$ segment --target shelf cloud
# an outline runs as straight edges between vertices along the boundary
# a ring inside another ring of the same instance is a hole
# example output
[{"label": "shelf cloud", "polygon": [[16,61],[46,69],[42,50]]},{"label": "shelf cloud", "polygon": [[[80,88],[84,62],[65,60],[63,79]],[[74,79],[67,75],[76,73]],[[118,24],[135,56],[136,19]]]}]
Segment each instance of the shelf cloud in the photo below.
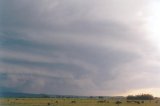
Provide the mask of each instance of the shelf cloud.
[{"label": "shelf cloud", "polygon": [[160,81],[159,77],[160,73],[159,71],[160,67],[159,62],[160,62],[157,48],[152,43],[149,38],[149,33],[146,27],[148,12],[148,5],[153,1],[149,0],[120,0],[122,1],[114,0],[75,0],[14,0],[12,1],[0,0],[1,7],[0,16],[1,20],[0,25],[0,79],[0,91],[6,91],[23,92],[36,93],[78,95],[122,95],[131,90],[155,88],[160,88],[158,82]]}]

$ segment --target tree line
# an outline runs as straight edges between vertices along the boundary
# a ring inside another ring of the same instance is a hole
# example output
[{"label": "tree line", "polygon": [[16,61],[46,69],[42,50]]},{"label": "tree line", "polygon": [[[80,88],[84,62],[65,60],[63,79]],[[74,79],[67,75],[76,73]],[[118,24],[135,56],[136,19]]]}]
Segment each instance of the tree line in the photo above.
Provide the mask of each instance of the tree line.
[{"label": "tree line", "polygon": [[142,94],[140,95],[134,95],[136,96],[131,95],[127,96],[127,100],[153,100],[155,98],[150,94]]}]

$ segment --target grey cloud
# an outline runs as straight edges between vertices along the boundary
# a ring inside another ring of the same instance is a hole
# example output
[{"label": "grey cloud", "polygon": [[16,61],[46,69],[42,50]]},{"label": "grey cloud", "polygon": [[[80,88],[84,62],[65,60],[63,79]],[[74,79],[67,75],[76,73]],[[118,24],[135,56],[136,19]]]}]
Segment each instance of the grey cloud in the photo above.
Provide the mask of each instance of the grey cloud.
[{"label": "grey cloud", "polygon": [[[84,76],[82,75],[90,74],[87,72],[91,72],[82,67],[78,66],[74,65],[76,64],[72,64],[56,63],[51,63],[43,62],[29,61],[20,59],[6,58],[1,58],[1,60],[2,62],[10,65],[10,64],[13,65],[17,65],[18,68],[18,66],[29,67],[27,68],[32,67],[38,67],[44,69],[43,71],[45,71],[47,69],[52,72],[52,70],[54,75],[54,72],[59,72],[61,71],[65,73],[69,73],[74,74],[72,75],[76,77],[74,78],[80,78]],[[33,71],[34,73],[34,70]]]},{"label": "grey cloud", "polygon": [[[3,77],[5,77],[5,80],[3,80],[3,84],[1,81],[1,88],[9,88],[13,90],[12,91],[30,92],[37,93],[41,92],[42,93],[46,93],[51,94],[49,93],[56,94],[68,94],[72,93],[73,94],[77,94],[77,92],[82,93],[84,95],[86,93],[85,88],[80,87],[79,83],[71,78],[55,77],[51,77],[40,75],[41,76],[34,74],[16,74],[12,73],[12,74],[7,73],[3,73],[1,74],[0,75]],[[92,87],[88,82],[87,84],[88,88],[91,87]],[[1,89],[2,90],[6,91],[5,90],[5,89]],[[87,82],[82,82],[85,83]],[[50,86],[51,85],[53,86]],[[6,89],[7,90],[9,89]]]},{"label": "grey cloud", "polygon": [[[125,91],[131,88],[135,89],[152,85],[152,81],[148,80],[145,85],[141,82],[135,83],[139,80],[145,78],[146,73],[149,78],[151,78],[157,75],[148,76],[149,72],[144,72],[149,68],[154,71],[155,66],[145,68],[146,61],[150,60],[150,57],[143,58],[148,54],[152,54],[153,47],[149,43],[145,35],[147,33],[143,29],[143,23],[139,24],[143,19],[137,16],[137,12],[142,11],[146,8],[146,3],[142,0],[141,2],[124,0],[123,1],[109,0],[95,1],[97,0],[90,1],[72,0],[68,1],[62,0],[37,0],[33,1],[29,0],[24,0],[4,1],[0,0],[3,9],[0,14],[2,14],[1,20],[0,31],[1,52],[0,57],[1,60],[0,79],[2,79],[0,89],[6,89],[10,91],[12,89],[16,91],[36,92],[40,93],[67,94],[99,95],[95,92],[108,92],[109,95],[116,93]],[[136,73],[143,73],[142,78],[136,78]],[[124,86],[118,87],[119,81],[123,84],[128,86],[125,88]],[[15,86],[9,86],[11,82]],[[20,83],[21,79],[24,82]],[[2,82],[6,79],[5,83]],[[153,84],[154,87],[157,84]],[[139,60],[142,62],[137,62]],[[154,79],[155,81],[159,79]]]},{"label": "grey cloud", "polygon": [[[86,69],[83,65],[78,67],[74,64],[69,64],[57,63],[53,63],[39,62],[35,60],[29,61],[28,62],[27,58],[24,60],[19,59],[15,59],[11,57],[6,58],[2,58],[2,62],[6,64],[15,66],[16,64],[17,68],[15,69],[22,70],[17,67],[19,67],[19,66],[23,67],[22,69],[23,74],[27,72],[23,72],[23,68],[27,68],[30,69],[30,67],[36,67],[29,73],[33,74],[35,70],[40,70],[35,68],[38,67],[43,71],[39,71],[35,73],[38,74],[44,72],[44,71],[49,72],[55,76],[59,73],[58,76],[59,77],[62,71],[66,76],[69,74],[72,76],[73,76],[74,80],[80,80],[87,77],[91,80],[90,84],[96,86],[100,89],[104,86],[103,84],[108,82],[117,77],[117,75],[113,74],[112,71],[113,68],[121,63],[127,62],[130,61],[136,57],[134,55],[130,55],[130,53],[126,54],[125,52],[120,53],[120,51],[114,51],[108,49],[103,51],[103,49],[97,49],[96,51],[96,48],[91,49],[79,49],[82,47],[78,47],[78,49],[72,47],[72,49],[71,49],[65,53],[66,55],[72,59],[77,59],[82,61],[83,62],[84,61],[91,64],[96,67],[96,72],[93,71],[95,70]],[[60,87],[58,88],[62,88],[64,87],[57,84],[56,86]],[[74,81],[70,80],[69,79],[70,83],[74,83]],[[76,85],[78,85],[85,82],[81,82]],[[84,89],[88,87],[86,86],[85,86]],[[61,81],[64,83],[65,83],[65,81]],[[64,77],[60,77],[60,79],[62,78]],[[72,87],[71,85],[68,89],[71,87]],[[82,50],[83,52],[83,53],[81,52]],[[11,69],[10,67],[9,70]]]}]

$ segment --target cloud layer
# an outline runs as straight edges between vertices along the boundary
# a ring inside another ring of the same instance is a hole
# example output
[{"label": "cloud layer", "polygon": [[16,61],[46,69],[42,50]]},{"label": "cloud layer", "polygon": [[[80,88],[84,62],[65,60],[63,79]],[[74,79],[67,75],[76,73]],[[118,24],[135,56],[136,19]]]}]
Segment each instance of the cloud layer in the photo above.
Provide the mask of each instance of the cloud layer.
[{"label": "cloud layer", "polygon": [[147,14],[147,7],[150,2],[149,0],[129,0],[131,1],[125,0],[120,1],[116,0],[103,0],[99,1],[95,0],[86,0],[88,1],[80,0],[33,0],[20,0],[8,1],[0,0],[0,4],[3,4],[1,13],[0,38],[1,45],[0,60],[0,89],[2,90],[38,93],[59,94],[88,95],[112,95],[123,94],[133,89],[154,88],[158,88],[160,87],[157,82],[159,82],[159,57],[156,53],[156,49],[149,40],[149,36],[145,27]]}]

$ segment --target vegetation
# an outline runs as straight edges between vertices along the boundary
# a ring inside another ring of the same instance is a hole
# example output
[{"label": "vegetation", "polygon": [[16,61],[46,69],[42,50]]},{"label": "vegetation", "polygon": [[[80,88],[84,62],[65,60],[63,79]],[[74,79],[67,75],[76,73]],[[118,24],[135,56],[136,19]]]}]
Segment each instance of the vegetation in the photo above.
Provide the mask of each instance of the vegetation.
[{"label": "vegetation", "polygon": [[131,95],[127,96],[127,100],[153,100],[154,98],[152,95],[148,94],[140,94],[142,95],[137,95],[135,96]]},{"label": "vegetation", "polygon": [[129,100],[129,103],[127,99],[123,98],[119,99],[115,98],[112,97],[112,98],[80,98],[1,98],[0,101],[0,106],[160,106],[160,99],[158,99],[158,98],[151,101],[149,100]]},{"label": "vegetation", "polygon": [[52,95],[38,94],[34,94],[16,93],[5,93],[5,96],[1,96],[0,101],[0,106],[160,106],[160,98],[155,98],[151,95],[150,94],[134,95],[136,96],[130,95],[126,97],[119,96],[115,97],[105,96],[77,96],[69,95],[71,96],[59,95]]}]

